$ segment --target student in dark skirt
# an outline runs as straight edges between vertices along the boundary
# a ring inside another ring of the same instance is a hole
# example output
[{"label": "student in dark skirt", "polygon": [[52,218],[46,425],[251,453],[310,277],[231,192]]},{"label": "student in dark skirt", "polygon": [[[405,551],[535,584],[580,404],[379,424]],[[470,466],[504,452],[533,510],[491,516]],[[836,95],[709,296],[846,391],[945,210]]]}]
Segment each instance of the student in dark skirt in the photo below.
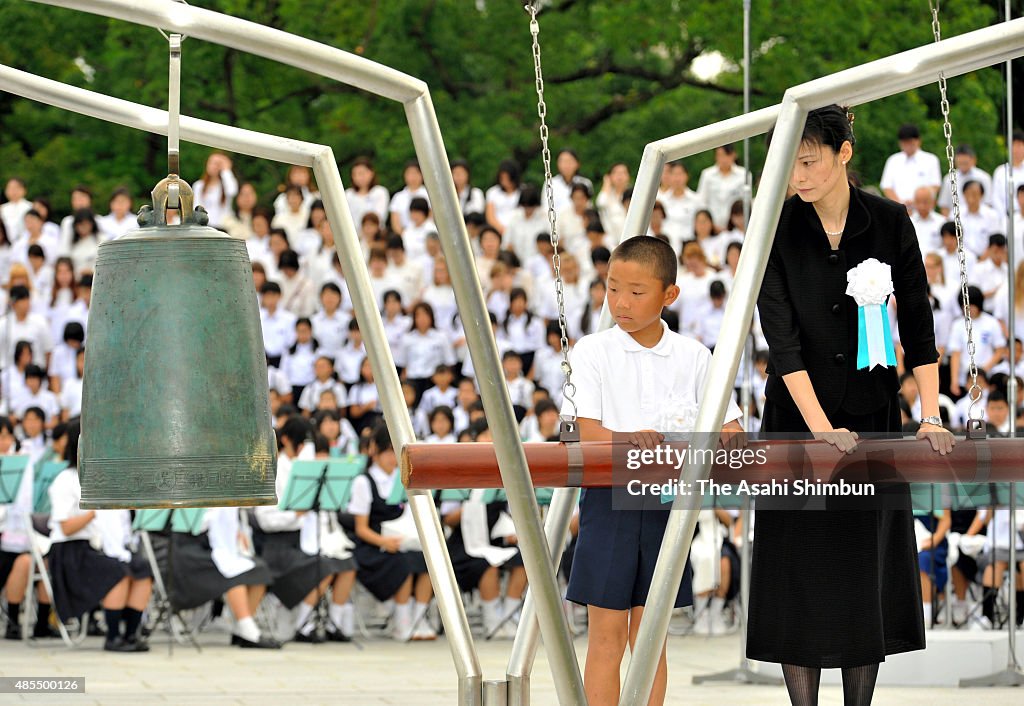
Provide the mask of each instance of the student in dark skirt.
[{"label": "student in dark skirt", "polygon": [[[757,304],[770,355],[762,432],[819,439],[836,447],[837,455],[855,447],[857,434],[900,431],[897,370],[884,364],[858,369],[858,303],[847,293],[849,271],[871,258],[889,267],[906,367],[918,381],[924,418],[917,437],[928,438],[936,452],[947,453],[954,439],[940,424],[938,400],[938,358],[923,260],[913,226],[903,206],[850,186],[846,165],[854,153],[852,124],[845,109],[834,105],[810,112],[789,183],[797,195],[784,204]],[[826,511],[791,509],[794,498],[759,498],[753,552],[747,647],[748,658],[781,663],[792,703],[816,704],[821,668],[842,668],[846,705],[870,704],[879,664],[887,655],[925,648],[925,642],[911,500],[905,484],[880,493],[874,504],[849,504]],[[873,280],[887,285],[883,274]]]},{"label": "student in dark skirt", "polygon": [[[473,490],[466,501],[446,501],[441,503],[440,512],[444,524],[452,529],[447,541],[450,556],[457,581],[462,591],[479,590],[485,634],[490,637],[511,639],[515,636],[514,625],[507,619],[520,609],[526,585],[526,575],[521,555],[511,536],[492,540],[491,533],[507,504],[503,502],[484,503],[481,497],[485,491]],[[492,441],[485,420],[480,420],[460,435],[460,441]],[[502,571],[509,573],[504,607],[501,603],[500,576]]]},{"label": "student in dark skirt", "polygon": [[119,652],[141,652],[149,649],[135,634],[124,636],[121,632],[122,617],[128,601],[131,582],[127,565],[115,558],[109,557],[97,549],[102,546],[102,536],[96,523],[97,511],[82,511],[80,507],[81,489],[77,467],[80,425],[77,419],[67,424],[67,443],[63,457],[70,465],[55,478],[48,491],[52,509],[49,522],[51,545],[48,560],[56,610],[61,620],[67,622],[74,618],[80,618],[98,604],[104,608],[107,633],[104,650]]},{"label": "student in dark skirt", "polygon": [[423,617],[433,594],[422,551],[402,551],[404,536],[383,534],[383,523],[400,519],[408,511],[407,507],[387,503],[395,483],[400,483],[400,469],[387,427],[382,422],[372,432],[369,449],[372,462],[367,471],[354,480],[348,510],[354,519],[355,560],[358,566],[357,580],[380,601],[394,599],[393,638],[398,641],[436,639],[436,634]]},{"label": "student in dark skirt", "polygon": [[[317,522],[326,518],[327,513],[301,512],[280,509],[276,506],[262,506],[255,509],[256,520],[262,532],[262,557],[273,574],[271,590],[290,611],[298,607],[295,616],[296,642],[316,642],[320,640],[315,631],[316,623],[311,617],[317,603],[328,588],[333,587],[329,621],[326,636],[328,640],[345,642],[351,639],[352,630],[344,631],[343,624],[351,627],[354,620],[353,606],[348,600],[355,577],[355,563],[352,558],[340,559],[319,554]],[[278,430],[279,450],[276,483],[277,497],[283,500],[292,472],[292,465],[294,460],[312,460],[315,456],[312,438],[313,431],[311,422],[296,414]]]},{"label": "student in dark skirt", "polygon": [[140,651],[144,651],[139,631],[143,614],[150,601],[153,584],[153,573],[147,559],[135,544],[131,526],[132,522],[130,511],[125,509],[109,509],[96,511],[94,523],[99,531],[104,555],[116,559],[120,562],[129,580],[125,607],[122,612],[123,628],[123,636],[128,643],[140,643]]},{"label": "student in dark skirt", "polygon": [[204,512],[201,522],[201,531],[197,536],[187,532],[172,532],[169,560],[171,577],[168,588],[172,605],[175,610],[193,609],[222,597],[236,619],[230,644],[245,648],[280,648],[281,644],[272,638],[262,634],[253,617],[273,576],[262,558],[252,556],[251,540],[247,535],[244,517],[239,508],[210,508]]}]

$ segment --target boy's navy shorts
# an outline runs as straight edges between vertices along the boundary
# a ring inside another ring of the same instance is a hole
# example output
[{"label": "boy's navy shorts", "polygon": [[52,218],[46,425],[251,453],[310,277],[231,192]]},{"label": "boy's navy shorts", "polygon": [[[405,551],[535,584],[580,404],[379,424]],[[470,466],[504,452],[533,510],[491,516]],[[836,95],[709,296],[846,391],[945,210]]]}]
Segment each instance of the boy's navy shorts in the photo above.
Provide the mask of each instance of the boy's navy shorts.
[{"label": "boy's navy shorts", "polygon": [[[669,505],[651,505],[651,510],[613,510],[613,488],[592,488],[582,491],[579,531],[566,597],[572,602],[615,610],[628,610],[633,607],[645,605],[666,526],[670,515]],[[675,608],[692,605],[692,571],[688,556],[685,571],[674,602]],[[660,503],[655,496],[652,503]]]}]

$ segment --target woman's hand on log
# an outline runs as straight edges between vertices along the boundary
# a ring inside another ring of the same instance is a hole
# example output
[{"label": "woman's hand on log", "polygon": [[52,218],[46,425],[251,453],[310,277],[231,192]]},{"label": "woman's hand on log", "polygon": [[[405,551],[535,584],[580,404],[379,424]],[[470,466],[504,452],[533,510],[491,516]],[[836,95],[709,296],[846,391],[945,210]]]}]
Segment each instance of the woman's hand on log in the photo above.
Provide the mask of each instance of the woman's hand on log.
[{"label": "woman's hand on log", "polygon": [[827,431],[813,432],[813,435],[816,440],[821,440],[832,445],[841,452],[849,454],[856,450],[858,436],[856,433],[844,428],[840,428]]},{"label": "woman's hand on log", "polygon": [[946,455],[950,453],[955,445],[955,438],[951,432],[941,426],[927,423],[922,423],[919,428],[916,437],[918,439],[927,439],[931,445],[933,451],[937,451],[941,455]]}]

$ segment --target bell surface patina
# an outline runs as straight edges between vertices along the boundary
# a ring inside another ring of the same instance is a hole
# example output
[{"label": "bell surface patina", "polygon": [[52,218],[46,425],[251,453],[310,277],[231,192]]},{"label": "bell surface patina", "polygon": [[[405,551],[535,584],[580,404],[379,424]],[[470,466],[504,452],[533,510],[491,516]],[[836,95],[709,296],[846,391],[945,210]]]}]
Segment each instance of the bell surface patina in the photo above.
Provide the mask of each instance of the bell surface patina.
[{"label": "bell surface patina", "polygon": [[[175,177],[168,177],[152,192],[155,208],[145,207],[139,215],[140,229],[99,245],[89,317],[84,379],[79,467],[83,508],[214,507],[275,504],[276,439],[271,426],[265,352],[251,266],[244,242],[205,225],[208,218],[202,209],[192,210],[192,191]],[[173,205],[178,190],[182,225],[165,224],[168,187]]]}]

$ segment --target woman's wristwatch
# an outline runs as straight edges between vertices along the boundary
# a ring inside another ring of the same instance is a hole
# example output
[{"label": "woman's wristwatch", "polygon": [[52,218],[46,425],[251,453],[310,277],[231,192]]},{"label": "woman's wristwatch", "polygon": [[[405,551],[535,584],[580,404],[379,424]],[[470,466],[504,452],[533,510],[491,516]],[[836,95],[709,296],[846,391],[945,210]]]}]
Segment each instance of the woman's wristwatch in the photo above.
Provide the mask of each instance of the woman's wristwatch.
[{"label": "woman's wristwatch", "polygon": [[921,424],[929,424],[942,427],[943,423],[941,417],[937,416],[928,416],[924,417],[920,420]]}]

